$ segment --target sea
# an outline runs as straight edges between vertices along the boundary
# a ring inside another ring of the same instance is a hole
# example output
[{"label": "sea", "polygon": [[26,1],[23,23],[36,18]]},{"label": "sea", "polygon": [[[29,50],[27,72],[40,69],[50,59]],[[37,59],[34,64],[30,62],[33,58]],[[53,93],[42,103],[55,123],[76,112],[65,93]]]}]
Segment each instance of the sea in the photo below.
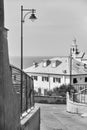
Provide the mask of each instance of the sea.
[{"label": "sea", "polygon": [[[28,57],[24,57],[23,60],[23,69],[25,69],[33,65],[33,61],[34,62],[40,63],[43,59],[49,59],[54,57],[50,56],[26,56]],[[17,56],[11,56],[13,57],[9,57],[9,61],[11,65],[18,67],[20,70],[21,66],[20,68],[21,64],[21,58]]]}]

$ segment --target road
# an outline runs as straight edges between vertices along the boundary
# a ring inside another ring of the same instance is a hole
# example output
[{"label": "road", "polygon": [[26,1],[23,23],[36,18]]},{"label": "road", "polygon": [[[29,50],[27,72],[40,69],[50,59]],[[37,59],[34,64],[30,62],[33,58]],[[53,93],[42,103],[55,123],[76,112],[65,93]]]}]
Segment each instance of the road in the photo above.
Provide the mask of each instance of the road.
[{"label": "road", "polygon": [[79,115],[75,114],[73,114],[66,112],[66,105],[61,105],[45,104],[37,104],[35,105],[40,106],[41,110],[41,129],[39,130],[87,130],[87,117],[83,118]]}]

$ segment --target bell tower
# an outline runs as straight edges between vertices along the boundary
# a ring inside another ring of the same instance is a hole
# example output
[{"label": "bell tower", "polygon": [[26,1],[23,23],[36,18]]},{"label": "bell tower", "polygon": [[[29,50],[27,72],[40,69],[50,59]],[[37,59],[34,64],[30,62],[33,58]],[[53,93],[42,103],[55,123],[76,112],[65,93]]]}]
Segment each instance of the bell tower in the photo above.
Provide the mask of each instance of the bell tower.
[{"label": "bell tower", "polygon": [[73,58],[77,57],[78,53],[79,55],[78,47],[76,41],[77,43],[76,38],[75,39],[74,37],[73,42],[71,46],[72,52],[72,57],[75,57]]}]

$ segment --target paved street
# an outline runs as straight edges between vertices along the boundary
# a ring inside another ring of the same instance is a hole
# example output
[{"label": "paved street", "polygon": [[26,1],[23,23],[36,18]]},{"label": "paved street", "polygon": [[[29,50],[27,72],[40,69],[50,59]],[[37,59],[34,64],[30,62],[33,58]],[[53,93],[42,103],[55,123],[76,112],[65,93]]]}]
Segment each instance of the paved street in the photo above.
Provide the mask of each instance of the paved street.
[{"label": "paved street", "polygon": [[35,104],[39,106],[40,106],[41,110],[41,130],[87,130],[87,120],[86,116],[85,118],[83,118],[79,115],[75,114],[73,114],[66,112],[66,106],[64,105],[60,105],[44,104]]}]

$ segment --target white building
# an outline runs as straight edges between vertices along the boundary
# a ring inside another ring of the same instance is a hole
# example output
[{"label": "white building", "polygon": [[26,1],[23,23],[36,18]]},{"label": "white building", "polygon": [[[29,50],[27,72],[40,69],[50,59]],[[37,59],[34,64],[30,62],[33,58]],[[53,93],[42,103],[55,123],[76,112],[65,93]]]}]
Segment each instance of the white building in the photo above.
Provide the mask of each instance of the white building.
[{"label": "white building", "polygon": [[24,70],[25,72],[34,78],[34,88],[35,90],[40,92],[43,96],[45,94],[46,90],[50,90],[56,87],[60,87],[60,85],[66,84],[66,85],[70,83],[70,76],[72,77],[71,80],[72,80],[71,83],[77,85],[75,86],[79,87],[79,84],[87,84],[87,66],[86,68],[87,58],[85,57],[85,53],[83,53],[79,52],[77,47],[76,40],[74,40],[74,43],[71,48],[72,48],[72,58],[69,57],[71,56],[66,56],[65,58],[64,56],[58,57],[60,56],[50,59],[45,59],[41,61],[43,62],[39,63],[35,63],[30,67]]}]

